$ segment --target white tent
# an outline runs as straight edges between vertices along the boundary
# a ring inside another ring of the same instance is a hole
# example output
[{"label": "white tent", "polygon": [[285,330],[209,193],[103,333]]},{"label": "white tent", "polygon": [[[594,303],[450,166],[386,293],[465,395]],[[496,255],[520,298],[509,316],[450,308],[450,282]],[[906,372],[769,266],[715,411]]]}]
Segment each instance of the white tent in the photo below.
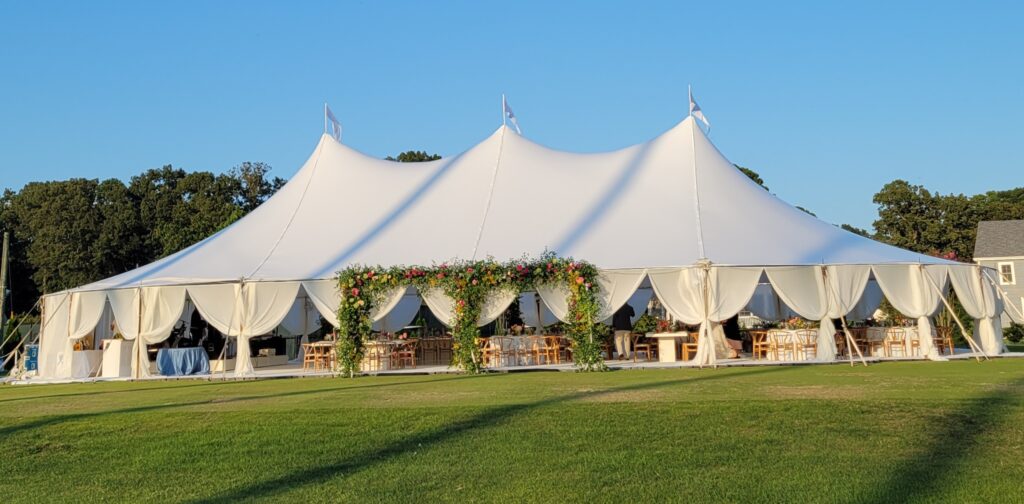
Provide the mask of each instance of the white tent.
[{"label": "white tent", "polygon": [[[185,250],[123,274],[44,298],[46,317],[40,360],[43,375],[60,376],[57,363],[72,341],[89,333],[108,299],[119,325],[129,340],[141,331],[148,344],[163,340],[187,295],[210,325],[239,340],[238,375],[250,373],[247,339],[273,330],[293,308],[297,296],[305,295],[328,321],[334,321],[339,298],[333,282],[336,272],[352,264],[409,265],[488,257],[503,260],[549,251],[586,260],[603,269],[602,290],[608,315],[627,301],[641,284],[649,284],[674,317],[711,329],[745,307],[765,274],[790,309],[807,318],[822,321],[822,359],[834,358],[830,320],[854,310],[871,275],[896,307],[923,324],[942,307],[937,293],[948,286],[949,268],[964,270],[951,285],[987,328],[1001,301],[976,266],[955,263],[896,248],[841,230],[783,202],[740,173],[689,118],[648,142],[608,153],[580,154],[551,150],[503,127],[462,154],[428,163],[398,163],[369,157],[324,134],[302,169],[268,201],[236,223]],[[564,296],[556,289],[539,289],[546,305],[555,316],[564,316]],[[699,362],[715,362],[714,345],[702,344]],[[991,329],[981,338],[987,352],[1000,351]],[[381,319],[404,298],[398,291],[377,316]],[[512,299],[491,302],[488,314],[496,316]],[[423,293],[430,307],[445,306],[434,294]],[[936,357],[930,338],[921,347]]]}]

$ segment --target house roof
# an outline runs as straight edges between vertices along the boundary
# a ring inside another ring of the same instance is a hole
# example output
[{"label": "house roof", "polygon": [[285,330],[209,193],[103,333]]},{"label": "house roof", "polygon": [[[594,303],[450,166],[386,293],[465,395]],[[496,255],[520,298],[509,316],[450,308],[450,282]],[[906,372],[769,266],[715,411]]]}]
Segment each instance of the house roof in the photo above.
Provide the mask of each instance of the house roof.
[{"label": "house roof", "polygon": [[1013,257],[1024,257],[1024,220],[1005,220],[1001,221],[985,221],[979,222],[974,253],[974,258]]}]

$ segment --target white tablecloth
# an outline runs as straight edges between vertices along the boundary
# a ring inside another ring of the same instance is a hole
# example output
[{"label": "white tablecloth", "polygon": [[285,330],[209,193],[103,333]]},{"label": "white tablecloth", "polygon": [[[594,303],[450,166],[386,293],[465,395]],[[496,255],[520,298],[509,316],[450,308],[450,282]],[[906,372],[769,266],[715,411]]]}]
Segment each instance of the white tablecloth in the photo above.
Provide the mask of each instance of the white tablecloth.
[{"label": "white tablecloth", "polygon": [[[545,336],[529,335],[518,335],[514,336],[493,336],[487,339],[489,348],[494,349],[499,347],[499,345],[505,346],[505,351],[509,351],[513,349],[522,351],[531,349],[536,344],[539,346],[544,344],[544,340]],[[517,359],[513,356],[502,355],[500,365],[506,366],[540,364],[536,362],[528,362],[533,359]]]},{"label": "white tablecloth", "polygon": [[72,351],[72,378],[87,378],[99,373],[102,364],[103,354],[102,350],[86,350],[82,351]]},{"label": "white tablecloth", "polygon": [[370,371],[391,370],[391,365],[390,353],[398,346],[407,343],[404,341],[369,341],[365,343],[364,352],[364,358],[361,366],[364,371]]},{"label": "white tablecloth", "polygon": [[131,377],[131,364],[132,358],[133,342],[121,340],[104,340],[104,346],[102,362],[102,377]]}]

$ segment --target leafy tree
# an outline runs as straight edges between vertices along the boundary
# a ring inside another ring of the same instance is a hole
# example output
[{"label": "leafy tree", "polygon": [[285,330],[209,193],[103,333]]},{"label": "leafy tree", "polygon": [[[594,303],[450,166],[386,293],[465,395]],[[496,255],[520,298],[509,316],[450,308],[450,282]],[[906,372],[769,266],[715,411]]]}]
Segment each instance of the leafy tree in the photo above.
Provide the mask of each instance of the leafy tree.
[{"label": "leafy tree", "polygon": [[99,222],[98,237],[93,246],[93,259],[98,273],[101,277],[110,276],[126,271],[151,260],[151,256],[147,255],[145,237],[147,231],[139,214],[136,202],[127,188],[119,179],[109,179],[98,184],[94,206]]},{"label": "leafy tree", "polygon": [[1008,220],[1024,218],[1024,188],[1017,188],[1004,191],[992,191],[976,196],[933,194],[923,187],[899,179],[884,186],[874,197],[874,202],[879,205],[879,219],[875,221],[876,238],[891,244],[923,253],[935,255],[945,255],[968,261],[972,260],[978,222],[982,220]]},{"label": "leafy tree", "polygon": [[855,234],[866,237],[871,238],[871,236],[869,232],[861,228],[856,227],[848,224],[843,224],[839,227],[842,229]]},{"label": "leafy tree", "polygon": [[801,206],[794,207],[812,216],[816,217],[816,214],[805,208]]},{"label": "leafy tree", "polygon": [[243,212],[247,213],[253,210],[265,201],[285,184],[285,180],[278,177],[268,178],[268,174],[271,170],[270,166],[261,162],[246,162],[234,167],[228,172],[229,176],[237,180],[239,184],[239,194],[238,203]]},{"label": "leafy tree", "polygon": [[388,156],[384,159],[391,161],[404,162],[420,162],[437,160],[441,159],[441,156],[437,154],[428,154],[424,151],[417,151],[412,150],[400,153],[397,157]]},{"label": "leafy tree", "polygon": [[9,200],[9,212],[20,246],[24,247],[25,257],[32,266],[31,279],[47,293],[91,282],[100,275],[92,248],[100,236],[100,217],[94,206],[97,195],[97,180],[79,179],[55,182],[35,182],[27,184],[16,197]]},{"label": "leafy tree", "polygon": [[740,166],[741,165],[734,164],[735,167],[750,178],[753,181],[762,187],[766,190],[770,189],[765,185],[763,180],[760,175],[756,172],[748,168]]},{"label": "leafy tree", "polygon": [[130,179],[129,191],[136,202],[141,220],[148,226],[148,231],[145,235],[144,242],[147,257],[158,258],[174,251],[171,237],[164,236],[167,232],[162,225],[171,221],[174,209],[181,201],[177,183],[186,176],[185,170],[173,168],[170,164],[158,169],[150,169]]}]

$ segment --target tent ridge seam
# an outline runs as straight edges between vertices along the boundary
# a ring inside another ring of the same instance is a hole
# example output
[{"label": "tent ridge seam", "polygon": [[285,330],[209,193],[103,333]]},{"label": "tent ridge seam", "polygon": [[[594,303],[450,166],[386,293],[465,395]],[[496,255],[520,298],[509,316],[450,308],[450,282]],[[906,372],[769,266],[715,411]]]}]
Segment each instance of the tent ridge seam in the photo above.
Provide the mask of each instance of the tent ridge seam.
[{"label": "tent ridge seam", "polygon": [[274,244],[263,259],[251,273],[245,277],[240,278],[243,282],[247,278],[255,276],[270,258],[277,249],[293,223],[305,199],[312,181],[316,173],[323,148],[324,143],[322,140],[318,146],[315,161],[309,177],[304,186],[298,202],[292,212],[283,230],[282,230]]}]

